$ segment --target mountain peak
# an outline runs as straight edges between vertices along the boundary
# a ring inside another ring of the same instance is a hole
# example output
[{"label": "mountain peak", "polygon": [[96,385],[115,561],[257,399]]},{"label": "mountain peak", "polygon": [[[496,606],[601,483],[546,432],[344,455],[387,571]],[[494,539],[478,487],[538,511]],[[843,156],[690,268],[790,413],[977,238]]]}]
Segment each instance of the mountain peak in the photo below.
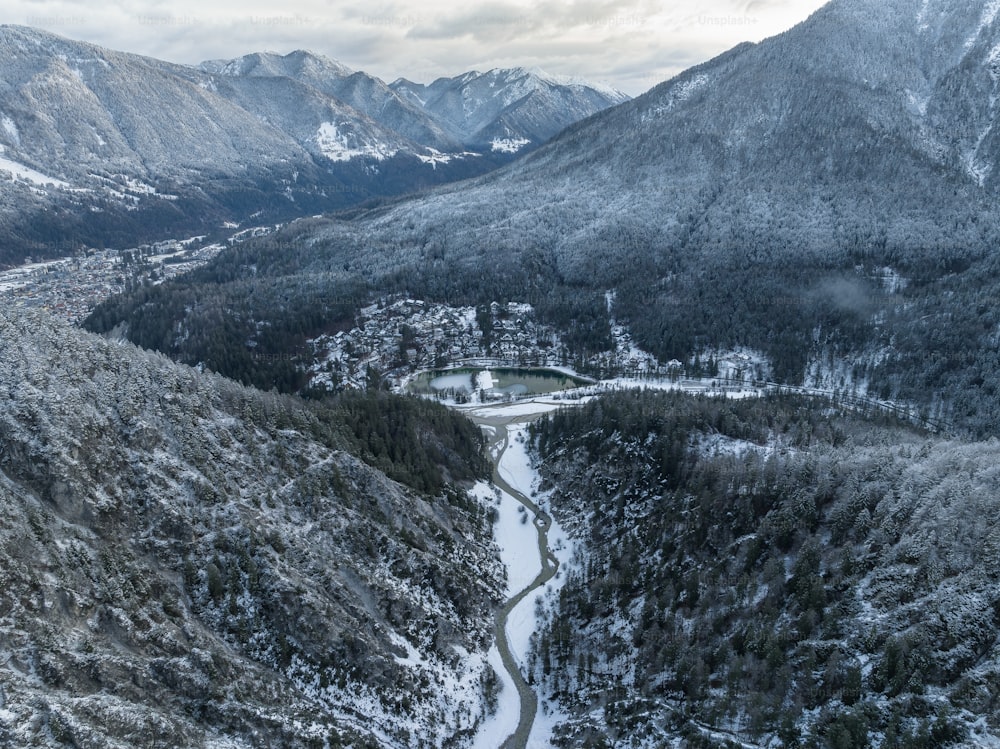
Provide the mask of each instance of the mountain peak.
[{"label": "mountain peak", "polygon": [[489,146],[494,152],[515,153],[529,146],[538,146],[572,123],[606,108],[626,101],[630,97],[617,90],[578,79],[551,75],[540,69],[523,67],[493,68],[485,72],[473,70],[452,78],[439,78],[429,85],[418,84],[401,78],[392,84],[393,89],[430,113],[445,130],[471,147]]},{"label": "mountain peak", "polygon": [[307,50],[297,50],[283,55],[269,51],[250,53],[236,58],[205,61],[197,67],[205,72],[229,76],[296,77],[306,74],[331,75],[345,77],[355,73],[352,69],[338,61]]},{"label": "mountain peak", "polygon": [[599,83],[577,76],[569,76],[550,73],[537,66],[513,68],[513,72],[525,75],[542,82],[556,86],[588,88],[600,92],[618,103],[626,101],[631,97],[619,90],[607,85]]}]

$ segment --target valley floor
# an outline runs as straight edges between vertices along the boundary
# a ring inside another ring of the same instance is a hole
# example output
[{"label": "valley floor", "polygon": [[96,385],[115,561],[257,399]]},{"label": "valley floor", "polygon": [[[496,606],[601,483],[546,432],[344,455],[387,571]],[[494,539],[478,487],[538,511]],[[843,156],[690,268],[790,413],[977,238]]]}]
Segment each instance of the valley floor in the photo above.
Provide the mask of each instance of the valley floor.
[{"label": "valley floor", "polygon": [[497,614],[497,644],[490,652],[490,664],[498,671],[503,686],[495,714],[482,725],[473,745],[477,749],[498,747],[541,748],[551,746],[552,729],[559,718],[558,706],[543,702],[540,706],[532,688],[525,680],[529,650],[538,625],[537,604],[539,597],[556,595],[564,579],[558,569],[572,560],[572,547],[565,533],[540,505],[546,500],[537,494],[538,474],[532,466],[526,443],[527,423],[557,407],[547,402],[511,406],[481,409],[469,414],[488,434],[490,457],[494,464],[493,486],[480,482],[473,491],[481,500],[498,502],[498,518],[494,528],[495,537],[508,572],[508,601]]}]

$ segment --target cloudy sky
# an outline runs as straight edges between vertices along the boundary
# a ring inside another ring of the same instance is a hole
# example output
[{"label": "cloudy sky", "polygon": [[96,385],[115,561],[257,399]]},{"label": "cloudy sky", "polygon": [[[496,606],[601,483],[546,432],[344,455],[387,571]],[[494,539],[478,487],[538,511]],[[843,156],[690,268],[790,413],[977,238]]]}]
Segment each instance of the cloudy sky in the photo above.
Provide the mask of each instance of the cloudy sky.
[{"label": "cloudy sky", "polygon": [[539,67],[551,73],[577,76],[614,86],[634,96],[659,82],[744,40],[756,41],[791,27],[822,5],[826,0],[548,0],[539,2],[497,1],[412,0],[357,2],[338,0],[216,0],[106,0],[99,8],[90,0],[4,0],[3,22],[40,27],[68,37],[181,63],[196,63],[206,59],[228,58],[255,51],[287,52],[307,48],[390,81],[402,76],[421,83],[471,70],[518,66]]}]

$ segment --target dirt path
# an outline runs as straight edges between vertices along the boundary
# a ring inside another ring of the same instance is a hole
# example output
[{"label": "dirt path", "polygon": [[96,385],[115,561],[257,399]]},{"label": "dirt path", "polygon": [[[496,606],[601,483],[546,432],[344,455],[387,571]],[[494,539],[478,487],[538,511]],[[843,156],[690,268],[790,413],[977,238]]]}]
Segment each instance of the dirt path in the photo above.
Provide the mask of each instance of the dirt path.
[{"label": "dirt path", "polygon": [[494,627],[494,635],[504,666],[512,678],[520,699],[520,713],[517,729],[501,745],[501,749],[525,749],[537,711],[537,696],[527,683],[518,666],[510,647],[507,631],[508,618],[513,609],[526,598],[544,586],[557,572],[559,563],[548,547],[548,532],[552,519],[529,498],[509,485],[499,473],[499,464],[509,444],[510,437],[509,426],[534,421],[539,415],[511,417],[482,417],[469,414],[476,424],[493,427],[495,430],[488,447],[493,464],[493,481],[495,485],[518,501],[533,515],[542,567],[541,571],[530,584],[507,601],[497,612]]}]

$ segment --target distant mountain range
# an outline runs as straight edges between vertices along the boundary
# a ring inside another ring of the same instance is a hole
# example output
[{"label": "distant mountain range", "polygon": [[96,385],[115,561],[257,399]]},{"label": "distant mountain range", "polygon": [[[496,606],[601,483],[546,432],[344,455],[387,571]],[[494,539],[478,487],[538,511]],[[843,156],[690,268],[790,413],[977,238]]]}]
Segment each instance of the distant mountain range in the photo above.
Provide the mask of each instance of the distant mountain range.
[{"label": "distant mountain range", "polygon": [[[417,105],[378,79],[303,50],[286,55],[258,54],[189,67],[109,50],[24,27],[1,26],[0,35],[0,176],[5,246],[0,262],[15,262],[25,254],[53,254],[84,244],[119,244],[176,232],[197,233],[226,221],[275,221],[350,206],[372,197],[398,194],[489,171],[522,147],[537,146],[569,122],[622,100],[622,95],[577,85],[564,86],[535,75],[511,75],[520,126],[498,109],[505,147],[480,143],[481,118],[472,127]],[[550,99],[563,97],[564,111],[553,112]]]},{"label": "distant mountain range", "polygon": [[[317,220],[215,261],[216,278],[228,264],[250,265],[293,286],[289,273],[325,279],[323,298],[338,297],[338,284],[354,288],[359,278],[379,289],[396,289],[455,304],[519,298],[549,309],[550,319],[574,326],[606,315],[606,290],[615,289],[616,317],[628,323],[638,344],[663,359],[687,359],[708,347],[750,346],[765,353],[782,379],[864,388],[941,408],[958,393],[986,395],[1000,390],[991,356],[997,324],[985,299],[997,283],[992,257],[1000,239],[997,104],[1000,100],[1000,6],[986,0],[891,0],[834,0],[795,28],[758,44],[742,45],[631,100],[570,126],[542,148],[489,175],[354,218]],[[432,111],[455,111],[453,89],[482,91],[489,83],[475,76],[419,87],[397,81],[393,86]],[[958,410],[985,429],[990,421],[981,404],[970,401]],[[947,336],[935,330],[949,318],[953,327]]]},{"label": "distant mountain range", "polygon": [[472,72],[453,78],[440,78],[428,86],[401,79],[391,84],[391,89],[427,112],[442,129],[467,147],[512,153],[540,145],[564,128],[596,112],[627,101],[629,97],[614,89],[596,86],[577,80],[548,75],[541,70],[514,69],[493,69],[485,73]]}]

